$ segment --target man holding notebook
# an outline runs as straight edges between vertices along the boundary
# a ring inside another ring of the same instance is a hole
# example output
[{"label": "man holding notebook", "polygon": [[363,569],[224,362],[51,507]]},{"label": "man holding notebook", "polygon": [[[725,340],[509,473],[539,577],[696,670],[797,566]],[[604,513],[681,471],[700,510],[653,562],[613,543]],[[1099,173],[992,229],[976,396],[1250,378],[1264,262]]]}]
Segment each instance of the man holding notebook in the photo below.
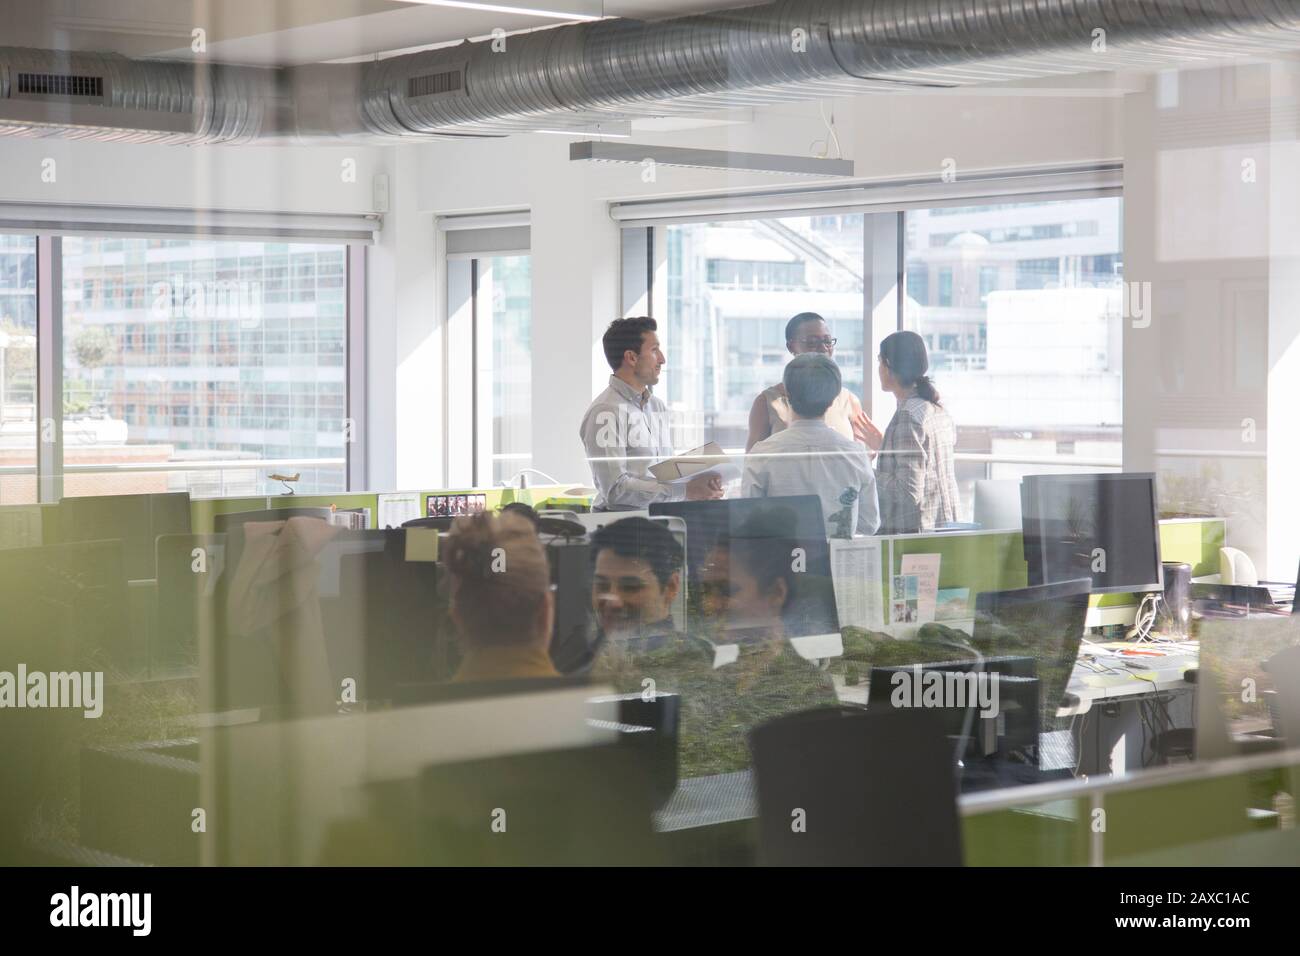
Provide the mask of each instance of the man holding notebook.
[{"label": "man holding notebook", "polygon": [[709,471],[681,484],[662,481],[650,473],[650,466],[672,455],[669,412],[665,403],[651,393],[666,360],[660,348],[655,320],[644,316],[614,320],[602,338],[603,350],[613,372],[607,388],[592,402],[583,419],[580,430],[597,493],[592,505],[595,511],[641,510],[656,501],[691,500],[722,498],[722,479]]}]

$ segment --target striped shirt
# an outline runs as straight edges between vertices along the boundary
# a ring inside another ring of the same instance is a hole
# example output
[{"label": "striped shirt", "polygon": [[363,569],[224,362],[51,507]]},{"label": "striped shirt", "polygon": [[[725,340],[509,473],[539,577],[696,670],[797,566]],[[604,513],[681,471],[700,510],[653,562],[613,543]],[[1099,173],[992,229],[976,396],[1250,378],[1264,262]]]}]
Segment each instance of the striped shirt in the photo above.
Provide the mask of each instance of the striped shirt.
[{"label": "striped shirt", "polygon": [[919,396],[913,396],[900,404],[885,433],[877,461],[876,480],[881,516],[881,533],[899,534],[933,530],[938,526],[958,520],[958,494],[955,472],[956,428],[947,411]]}]

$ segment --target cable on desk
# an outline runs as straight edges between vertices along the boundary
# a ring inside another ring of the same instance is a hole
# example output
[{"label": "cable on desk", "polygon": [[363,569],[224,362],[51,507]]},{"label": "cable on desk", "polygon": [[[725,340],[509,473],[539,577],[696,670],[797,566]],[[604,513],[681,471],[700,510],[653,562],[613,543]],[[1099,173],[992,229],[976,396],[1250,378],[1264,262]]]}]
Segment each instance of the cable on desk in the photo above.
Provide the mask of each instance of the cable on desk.
[{"label": "cable on desk", "polygon": [[1149,642],[1152,630],[1154,629],[1160,597],[1156,592],[1148,592],[1143,598],[1135,615],[1134,627],[1128,633],[1128,637],[1140,643]]}]

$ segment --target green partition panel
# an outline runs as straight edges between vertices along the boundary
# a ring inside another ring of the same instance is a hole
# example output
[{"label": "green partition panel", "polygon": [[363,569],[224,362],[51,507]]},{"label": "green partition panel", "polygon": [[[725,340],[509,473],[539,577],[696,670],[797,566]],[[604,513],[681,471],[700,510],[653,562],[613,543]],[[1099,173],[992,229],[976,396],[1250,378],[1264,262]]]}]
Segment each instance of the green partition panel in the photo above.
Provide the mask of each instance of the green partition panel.
[{"label": "green partition panel", "polygon": [[513,502],[521,502],[539,509],[551,508],[555,509],[578,508],[589,510],[594,496],[564,494],[575,485],[556,485],[531,486],[523,489],[503,489],[502,504]]},{"label": "green partition panel", "polygon": [[1191,564],[1193,577],[1212,575],[1219,573],[1219,550],[1226,545],[1226,518],[1201,518],[1165,519],[1160,521],[1159,528],[1162,561],[1176,561]]},{"label": "green partition panel", "polygon": [[1090,800],[1074,798],[964,817],[962,826],[964,861],[967,866],[1079,866],[1088,864],[1090,848]]},{"label": "green partition panel", "polygon": [[195,499],[191,501],[192,530],[196,533],[211,533],[214,528],[214,517],[220,514],[302,507],[328,507],[332,504],[341,510],[364,508],[370,509],[370,518],[367,527],[375,529],[377,518],[377,495],[372,493],[340,493],[323,495],[290,495]]},{"label": "green partition panel", "polygon": [[212,533],[214,529],[214,515],[269,509],[270,498],[266,496],[191,499],[191,524],[194,533]]},{"label": "green partition panel", "polygon": [[1023,537],[1021,531],[1000,531],[958,532],[897,536],[885,539],[883,543],[887,549],[892,542],[892,574],[900,573],[903,556],[911,554],[940,554],[939,588],[969,588],[972,607],[976,593],[1027,587],[1027,567],[1023,554]]},{"label": "green partition panel", "polygon": [[327,508],[333,505],[339,510],[353,510],[363,508],[369,509],[369,518],[366,528],[375,529],[377,519],[377,493],[339,493],[319,495],[284,495],[271,497],[269,506],[271,510],[286,508],[322,507]]},{"label": "green partition panel", "polygon": [[[1268,813],[1251,815],[1250,809],[1270,811],[1281,795],[1295,790],[1298,770],[1287,767],[1269,767],[1216,777],[1173,780],[1157,776],[1145,785],[1114,788],[1098,778],[1099,800],[1090,791],[1061,799],[1029,802],[1022,806],[966,815],[962,821],[965,864],[977,866],[1089,865],[1096,851],[1104,865],[1209,865],[1230,861],[1243,864],[1276,862],[1270,845],[1282,837],[1279,818]],[[1272,839],[1259,843],[1259,831],[1272,831]],[[1289,862],[1300,860],[1300,847],[1294,847]]]},{"label": "green partition panel", "polygon": [[[1191,564],[1193,577],[1217,574],[1219,570],[1219,549],[1226,544],[1226,519],[1217,517],[1161,519],[1158,525],[1162,562],[1176,561]],[[1092,596],[1091,607],[1115,607],[1136,605],[1141,598],[1135,593],[1112,593]]]}]

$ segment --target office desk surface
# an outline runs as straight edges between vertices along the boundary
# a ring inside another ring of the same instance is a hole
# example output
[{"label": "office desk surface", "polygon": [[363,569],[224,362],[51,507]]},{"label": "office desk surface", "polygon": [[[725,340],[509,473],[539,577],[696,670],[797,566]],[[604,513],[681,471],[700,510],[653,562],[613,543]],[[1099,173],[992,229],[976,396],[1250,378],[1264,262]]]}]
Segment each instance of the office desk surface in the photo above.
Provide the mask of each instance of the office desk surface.
[{"label": "office desk surface", "polygon": [[[1057,716],[1071,716],[1086,713],[1094,702],[1118,698],[1129,698],[1157,692],[1192,687],[1186,680],[1187,672],[1198,666],[1197,646],[1193,641],[1174,645],[1110,642],[1101,644],[1081,644],[1079,658],[1067,687],[1068,692],[1079,698],[1080,703],[1073,707],[1061,707]],[[1122,654],[1124,650],[1164,655],[1148,657],[1145,653]],[[1129,666],[1126,662],[1140,663],[1139,667]]]},{"label": "office desk surface", "polygon": [[[1080,700],[1076,706],[1059,708],[1058,717],[1069,717],[1086,713],[1096,701],[1116,698],[1130,698],[1161,691],[1189,688],[1185,674],[1199,665],[1196,643],[1188,642],[1179,645],[1139,644],[1128,642],[1111,642],[1103,644],[1081,644],[1077,662],[1067,686],[1068,691]],[[837,695],[842,702],[863,705],[867,703],[868,681],[864,679],[854,686],[845,686],[843,676],[834,675]],[[1162,652],[1162,657],[1117,654],[1123,650]],[[1126,659],[1140,662],[1143,666],[1135,668],[1123,664]]]}]

